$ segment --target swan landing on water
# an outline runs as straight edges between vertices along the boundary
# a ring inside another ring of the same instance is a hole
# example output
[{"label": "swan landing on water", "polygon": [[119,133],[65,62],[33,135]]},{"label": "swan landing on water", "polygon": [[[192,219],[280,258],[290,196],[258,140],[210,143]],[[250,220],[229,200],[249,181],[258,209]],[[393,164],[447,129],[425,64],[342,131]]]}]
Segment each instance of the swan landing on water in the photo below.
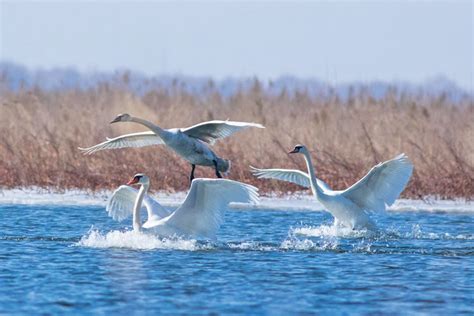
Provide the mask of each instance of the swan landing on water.
[{"label": "swan landing on water", "polygon": [[91,154],[101,150],[122,148],[129,147],[139,147],[165,144],[179,155],[190,163],[192,167],[190,178],[191,182],[194,178],[195,165],[214,167],[217,178],[222,178],[221,172],[226,173],[230,171],[231,164],[230,160],[220,158],[209,148],[208,144],[213,145],[215,141],[229,136],[236,132],[249,127],[264,128],[261,124],[244,122],[226,121],[213,121],[203,122],[187,128],[180,128],[164,129],[146,120],[132,116],[128,114],[120,114],[110,123],[125,122],[134,122],[145,126],[151,131],[128,134],[109,139],[101,143],[88,148],[78,148],[86,154]]},{"label": "swan landing on water", "polygon": [[[121,221],[132,215],[134,231],[140,231],[149,232],[164,237],[181,236],[214,239],[217,231],[222,223],[224,214],[231,202],[258,203],[258,189],[250,185],[227,179],[193,179],[190,189],[183,203],[173,212],[169,211],[147,194],[150,184],[149,178],[143,174],[137,174],[125,185],[120,186],[113,194],[109,200],[106,209],[108,213],[114,220]],[[144,205],[148,215],[145,223],[141,224],[140,213]],[[141,185],[138,191],[130,185]]]},{"label": "swan landing on water", "polygon": [[392,205],[404,189],[410,179],[413,169],[413,165],[405,154],[401,154],[394,158],[374,166],[364,177],[350,187],[345,190],[336,191],[330,189],[328,185],[321,180],[316,178],[315,172],[312,165],[310,153],[306,147],[302,145],[298,145],[289,153],[303,153],[308,170],[308,174],[298,170],[278,169],[260,169],[251,167],[253,174],[259,178],[264,178],[275,179],[294,183],[304,187],[310,188],[317,199],[327,210],[334,217],[336,225],[341,225],[355,229],[374,229],[375,225],[368,215],[367,211],[384,211],[387,205]]}]

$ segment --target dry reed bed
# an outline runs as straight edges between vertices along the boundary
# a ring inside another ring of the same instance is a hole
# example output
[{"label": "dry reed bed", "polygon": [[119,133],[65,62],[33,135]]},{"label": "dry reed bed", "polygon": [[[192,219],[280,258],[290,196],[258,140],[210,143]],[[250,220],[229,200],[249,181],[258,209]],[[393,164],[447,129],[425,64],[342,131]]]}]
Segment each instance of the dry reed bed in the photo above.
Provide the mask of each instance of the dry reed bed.
[{"label": "dry reed bed", "polygon": [[[344,188],[363,176],[374,163],[391,158],[401,152],[406,152],[415,165],[415,172],[403,196],[415,198],[431,195],[447,198],[461,197],[474,198],[474,106],[471,98],[453,104],[445,96],[407,95],[393,91],[378,101],[363,92],[344,101],[333,95],[313,99],[306,94],[269,96],[257,84],[252,91],[238,93],[227,99],[213,91],[202,97],[193,96],[177,89],[173,91],[157,90],[142,96],[134,95],[128,88],[104,85],[88,91],[45,92],[37,90],[17,92],[2,92],[0,107],[0,187],[8,188],[34,185],[43,187],[97,189],[117,187],[138,171],[151,175],[153,190],[181,191],[187,188],[190,165],[165,148],[157,147],[104,151],[85,157],[77,150],[77,146],[89,146],[121,133],[145,130],[140,126],[131,123],[107,124],[116,114],[125,112],[151,120],[166,128],[188,126],[204,120],[227,119],[259,122],[266,126],[265,130],[250,129],[215,144],[214,149],[220,156],[233,160],[230,178],[256,185],[264,192],[276,191],[286,193],[300,188],[283,182],[257,180],[250,174],[248,166],[269,167],[305,168],[302,157],[286,155],[295,143],[305,143],[312,151],[318,176],[335,188]],[[214,177],[211,169],[198,167],[195,175]]]}]

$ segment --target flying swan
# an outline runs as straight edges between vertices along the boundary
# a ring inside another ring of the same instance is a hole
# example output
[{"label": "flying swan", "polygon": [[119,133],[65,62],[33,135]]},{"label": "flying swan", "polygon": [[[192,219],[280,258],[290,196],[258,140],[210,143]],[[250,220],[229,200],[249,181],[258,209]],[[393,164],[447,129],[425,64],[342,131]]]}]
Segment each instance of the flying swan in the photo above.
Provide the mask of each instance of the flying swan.
[{"label": "flying swan", "polygon": [[392,205],[406,186],[412,174],[413,166],[405,154],[401,154],[392,159],[376,165],[361,179],[350,187],[345,190],[331,190],[328,185],[316,178],[309,151],[304,145],[298,145],[289,153],[303,153],[308,170],[308,174],[298,170],[278,169],[260,169],[251,167],[253,174],[259,178],[264,178],[275,179],[294,183],[311,189],[316,198],[327,210],[335,219],[334,224],[349,227],[352,229],[360,229],[364,228],[371,229],[376,228],[373,222],[368,215],[367,211],[384,211],[387,205]]},{"label": "flying swan", "polygon": [[123,135],[109,139],[104,142],[88,148],[78,148],[86,154],[91,154],[101,150],[122,148],[129,147],[139,147],[165,144],[179,155],[190,163],[192,167],[190,178],[191,182],[194,178],[194,172],[196,165],[214,167],[217,178],[222,178],[221,172],[226,173],[230,171],[231,164],[230,160],[220,158],[211,150],[208,144],[213,145],[215,141],[229,136],[236,132],[249,127],[264,128],[261,124],[253,123],[229,121],[218,121],[218,120],[203,122],[187,128],[180,128],[164,129],[146,120],[132,116],[128,114],[120,114],[110,123],[123,122],[134,122],[146,126],[151,131]]},{"label": "flying swan", "polygon": [[[173,212],[169,211],[147,194],[150,184],[149,178],[143,174],[136,174],[127,184],[119,187],[113,194],[107,204],[106,211],[114,220],[121,221],[132,215],[133,219],[133,230],[153,233],[160,236],[182,236],[214,239],[217,231],[222,223],[224,214],[230,202],[253,203],[258,203],[257,188],[240,182],[224,179],[193,179],[190,189],[182,205]],[[144,205],[148,214],[146,222],[142,224],[140,214]],[[139,190],[131,187],[131,185],[140,185]]]}]

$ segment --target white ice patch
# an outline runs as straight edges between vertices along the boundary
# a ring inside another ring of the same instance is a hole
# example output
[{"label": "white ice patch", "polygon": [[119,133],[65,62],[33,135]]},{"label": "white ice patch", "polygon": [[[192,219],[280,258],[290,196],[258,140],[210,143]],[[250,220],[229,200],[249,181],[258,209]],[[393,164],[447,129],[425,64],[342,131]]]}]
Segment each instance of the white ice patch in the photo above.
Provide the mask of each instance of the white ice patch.
[{"label": "white ice patch", "polygon": [[192,239],[172,238],[163,238],[150,234],[132,231],[113,231],[103,234],[96,230],[92,229],[88,234],[82,237],[80,241],[76,245],[78,246],[96,248],[122,248],[144,250],[164,249],[193,251],[200,250],[207,250],[212,249],[212,245],[205,243],[200,243],[196,240]]},{"label": "white ice patch", "polygon": [[[107,190],[93,192],[80,189],[59,191],[54,189],[47,189],[35,187],[25,187],[27,188],[7,189],[0,189],[0,204],[27,204],[50,205],[84,205],[105,206],[108,198],[111,196],[113,191]],[[267,210],[304,211],[324,211],[324,207],[312,196],[304,193],[299,192],[280,196],[282,195],[271,194],[261,198],[259,205],[235,203],[231,205],[235,209],[241,209],[246,210],[250,209]],[[394,205],[389,207],[387,211],[406,212],[418,211],[431,212],[441,212],[474,213],[474,202],[461,199],[453,200],[441,200],[434,198],[427,198],[423,200],[397,200]],[[151,194],[160,204],[169,207],[175,207],[181,204],[186,196],[186,192],[166,193],[168,192],[158,192]]]},{"label": "white ice patch", "polygon": [[[39,205],[68,205],[101,206],[105,206],[109,198],[114,192],[110,190],[103,190],[94,192],[76,189],[60,191],[53,189],[47,189],[35,187],[26,187],[28,188],[6,189],[0,190],[0,204],[16,204]],[[179,192],[171,194],[164,192],[160,192],[151,195],[158,200],[161,205],[175,207],[182,203],[186,195],[186,192]]]},{"label": "white ice patch", "polygon": [[420,211],[427,212],[443,212],[466,213],[474,213],[474,201],[467,201],[463,199],[447,200],[440,200],[432,197],[428,197],[423,200],[414,200],[400,199],[395,202],[392,206],[388,208],[389,211],[406,212]]}]

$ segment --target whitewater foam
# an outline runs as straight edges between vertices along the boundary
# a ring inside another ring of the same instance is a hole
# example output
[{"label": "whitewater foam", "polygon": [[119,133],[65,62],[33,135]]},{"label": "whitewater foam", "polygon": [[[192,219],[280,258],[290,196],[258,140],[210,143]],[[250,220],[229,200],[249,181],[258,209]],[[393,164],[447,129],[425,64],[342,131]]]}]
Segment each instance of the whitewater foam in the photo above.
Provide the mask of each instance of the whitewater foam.
[{"label": "whitewater foam", "polygon": [[337,249],[339,244],[337,239],[328,239],[319,241],[315,241],[310,239],[300,239],[292,237],[289,237],[282,242],[279,249],[286,250],[311,251],[318,251],[333,250]]},{"label": "whitewater foam", "polygon": [[227,243],[227,247],[234,250],[239,250],[258,251],[273,251],[277,250],[277,248],[273,246],[269,245],[265,245],[255,241],[246,241],[248,242],[232,243]]},{"label": "whitewater foam", "polygon": [[389,232],[394,234],[401,238],[412,239],[420,239],[441,240],[474,240],[474,234],[458,234],[454,235],[446,232],[443,233],[425,232],[419,224],[414,224],[409,232],[404,233],[400,233],[395,229],[389,230]]},{"label": "whitewater foam", "polygon": [[294,228],[290,228],[291,233],[297,235],[303,235],[309,237],[335,237],[352,238],[369,237],[374,236],[375,232],[368,230],[364,229],[360,230],[352,230],[351,228],[334,225],[321,225],[319,226],[307,226]]},{"label": "whitewater foam", "polygon": [[414,224],[409,231],[404,232],[397,228],[391,228],[384,230],[373,231],[364,229],[360,230],[353,230],[349,228],[333,225],[307,226],[293,228],[292,226],[289,231],[289,235],[294,236],[314,237],[325,238],[366,238],[374,240],[405,239],[419,239],[442,240],[474,240],[474,234],[458,234],[427,232],[418,224]]},{"label": "whitewater foam", "polygon": [[184,239],[179,237],[167,238],[156,237],[155,235],[132,231],[113,231],[106,233],[102,233],[92,228],[86,235],[82,237],[80,241],[75,244],[78,246],[96,248],[122,248],[142,250],[168,249],[177,250],[195,251],[200,250],[208,250],[214,247],[209,243],[200,242],[194,239]]}]

